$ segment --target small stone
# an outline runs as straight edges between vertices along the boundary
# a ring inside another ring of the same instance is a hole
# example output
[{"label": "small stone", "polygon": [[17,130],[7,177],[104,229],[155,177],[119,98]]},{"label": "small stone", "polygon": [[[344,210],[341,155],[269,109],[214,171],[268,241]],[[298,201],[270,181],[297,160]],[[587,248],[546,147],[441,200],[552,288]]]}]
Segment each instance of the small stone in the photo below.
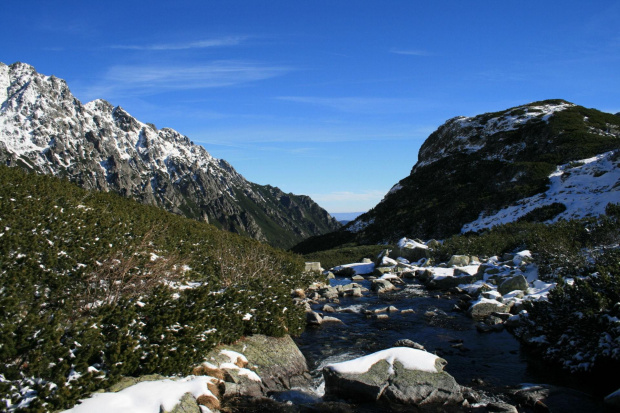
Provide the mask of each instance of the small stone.
[{"label": "small stone", "polygon": [[330,313],[334,313],[335,311],[335,309],[331,306],[326,304],[322,307],[322,311],[325,312]]},{"label": "small stone", "polygon": [[341,320],[335,317],[329,316],[324,316],[321,324],[328,323],[328,322],[333,323],[339,323],[344,324]]},{"label": "small stone", "polygon": [[417,349],[421,350],[425,350],[425,347],[422,345],[409,339],[400,339],[394,343],[394,347],[408,347]]}]

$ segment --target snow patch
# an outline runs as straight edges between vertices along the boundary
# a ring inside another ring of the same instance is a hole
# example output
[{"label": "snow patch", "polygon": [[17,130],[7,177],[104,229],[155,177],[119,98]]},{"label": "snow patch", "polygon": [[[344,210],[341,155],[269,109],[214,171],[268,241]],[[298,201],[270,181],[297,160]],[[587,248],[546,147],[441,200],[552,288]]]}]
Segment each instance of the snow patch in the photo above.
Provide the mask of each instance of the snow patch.
[{"label": "snow patch", "polygon": [[392,366],[397,361],[401,363],[406,370],[416,370],[434,373],[439,372],[435,364],[438,357],[435,355],[422,350],[403,347],[396,347],[384,350],[351,360],[339,363],[330,364],[324,367],[342,374],[362,374],[367,372],[373,365],[382,360],[387,361]]},{"label": "snow patch", "polygon": [[620,169],[617,165],[617,161],[613,160],[614,152],[608,152],[588,159],[559,166],[556,171],[549,176],[551,185],[548,190],[544,193],[520,200],[515,205],[507,207],[492,215],[488,216],[481,215],[478,219],[463,226],[461,232],[477,231],[508,223],[513,222],[540,207],[557,203],[563,203],[567,209],[549,222],[561,220],[577,219],[604,214],[605,209],[608,204],[618,202],[620,198]]},{"label": "snow patch", "polygon": [[190,393],[196,398],[202,395],[215,396],[207,389],[207,384],[218,380],[211,377],[205,376],[196,377],[190,376],[179,380],[168,379],[155,381],[142,382],[116,393],[104,393],[94,394],[90,399],[82,400],[80,404],[69,410],[65,410],[64,413],[106,413],[110,412],[121,413],[151,413],[163,410],[170,411],[177,405],[185,393]]}]

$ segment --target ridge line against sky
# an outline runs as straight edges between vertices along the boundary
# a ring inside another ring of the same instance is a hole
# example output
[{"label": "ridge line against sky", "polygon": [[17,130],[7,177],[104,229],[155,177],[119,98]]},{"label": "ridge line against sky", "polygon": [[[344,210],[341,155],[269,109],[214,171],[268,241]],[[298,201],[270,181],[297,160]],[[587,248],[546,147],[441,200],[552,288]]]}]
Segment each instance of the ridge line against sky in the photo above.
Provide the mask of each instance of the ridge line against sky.
[{"label": "ridge line against sky", "polygon": [[450,118],[500,110],[538,100],[557,98],[614,113],[619,112],[620,20],[620,5],[617,1],[479,2],[440,1],[429,4],[400,0],[385,2],[363,0],[354,3],[319,0],[298,2],[235,0],[220,2],[181,0],[173,3],[156,0],[147,4],[134,0],[95,4],[72,0],[31,5],[15,0],[5,0],[0,6],[1,15],[8,16],[0,29],[0,61],[9,64],[19,60],[32,65],[41,73],[65,79],[75,96],[83,102],[100,98],[122,107],[141,121],[175,129],[206,148],[213,156],[227,160],[250,181],[277,186],[287,192],[309,195],[330,212],[366,211],[374,206],[415,164],[419,147],[436,128]]}]

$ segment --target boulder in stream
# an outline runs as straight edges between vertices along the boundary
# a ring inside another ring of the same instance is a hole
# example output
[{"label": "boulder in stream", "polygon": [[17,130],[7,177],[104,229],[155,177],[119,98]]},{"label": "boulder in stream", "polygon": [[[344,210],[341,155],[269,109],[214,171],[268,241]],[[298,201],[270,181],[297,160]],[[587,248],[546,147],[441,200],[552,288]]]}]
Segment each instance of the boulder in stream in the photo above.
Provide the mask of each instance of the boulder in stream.
[{"label": "boulder in stream", "polygon": [[372,281],[371,290],[377,292],[377,293],[381,293],[395,289],[395,287],[390,281],[383,279],[377,279]]},{"label": "boulder in stream", "polygon": [[352,360],[328,365],[323,370],[325,381],[325,393],[327,397],[334,397],[359,401],[376,401],[381,400],[391,403],[409,405],[456,404],[462,402],[463,398],[461,388],[452,376],[442,370],[447,363],[444,359],[425,351],[406,347],[395,347]]}]

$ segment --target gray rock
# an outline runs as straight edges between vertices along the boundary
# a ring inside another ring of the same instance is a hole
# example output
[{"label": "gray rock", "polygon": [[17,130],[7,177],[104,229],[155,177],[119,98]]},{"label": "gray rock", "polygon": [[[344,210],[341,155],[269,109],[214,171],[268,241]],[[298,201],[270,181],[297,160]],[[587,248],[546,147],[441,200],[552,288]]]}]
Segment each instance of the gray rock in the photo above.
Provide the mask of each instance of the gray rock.
[{"label": "gray rock", "polygon": [[526,278],[522,275],[518,275],[508,279],[502,282],[498,287],[498,292],[503,295],[507,294],[512,291],[518,290],[525,291],[528,289],[528,283]]},{"label": "gray rock", "polygon": [[322,320],[322,324],[327,323],[338,323],[343,324],[343,322],[339,319],[335,317],[329,316],[324,316]]},{"label": "gray rock", "polygon": [[390,281],[381,279],[375,279],[377,280],[373,280],[371,286],[371,290],[376,292],[378,293],[382,293],[396,289],[395,288],[395,287]]},{"label": "gray rock", "polygon": [[380,266],[382,262],[384,257],[389,257],[391,250],[387,249],[383,249],[377,256],[375,262],[374,262],[376,267]]},{"label": "gray rock", "polygon": [[355,297],[362,297],[364,289],[360,288],[353,288],[352,291],[352,296]]},{"label": "gray rock", "polygon": [[335,311],[335,309],[331,306],[327,304],[326,304],[322,307],[322,311],[325,312],[330,313],[334,313]]},{"label": "gray rock", "polygon": [[256,372],[262,379],[262,391],[264,395],[271,391],[281,391],[290,389],[293,385],[303,387],[303,383],[309,386],[308,366],[305,358],[290,336],[278,338],[261,335],[246,336],[233,344],[221,345],[207,354],[206,361],[221,359],[219,352],[223,349],[235,351],[245,355],[248,360],[248,368]]},{"label": "gray rock", "polygon": [[363,281],[366,279],[362,276],[360,275],[356,275],[352,277],[352,280],[355,281]]},{"label": "gray rock", "polygon": [[137,377],[125,377],[121,378],[118,382],[111,386],[106,390],[109,392],[118,392],[139,383],[146,381],[152,381],[163,380],[167,378],[157,374],[151,374],[153,375],[148,375]]},{"label": "gray rock", "polygon": [[339,292],[337,288],[333,287],[327,287],[320,289],[318,292],[320,296],[326,299],[329,299],[338,298],[339,294]]},{"label": "gray rock", "polygon": [[433,279],[429,281],[426,285],[427,288],[433,290],[448,290],[462,284],[470,284],[476,281],[475,277],[471,275],[460,276],[446,277],[438,279]]},{"label": "gray rock", "polygon": [[169,412],[161,407],[160,410],[161,413],[201,413],[201,410],[194,396],[190,393],[185,393],[178,404],[171,410]]},{"label": "gray rock", "polygon": [[314,311],[309,311],[311,312],[306,312],[306,321],[308,325],[320,325],[323,321],[323,317],[322,319],[321,315]]},{"label": "gray rock", "polygon": [[[432,373],[423,371],[406,369],[396,360],[392,366],[385,360],[380,360],[371,367],[366,373],[358,374],[340,373],[327,367],[323,371],[325,382],[326,397],[337,397],[359,401],[375,401],[382,400],[392,403],[410,405],[454,404],[462,402],[463,398],[460,387],[451,375],[443,371]],[[443,365],[445,360],[439,359]]]},{"label": "gray rock", "polygon": [[394,347],[408,347],[421,350],[425,350],[425,347],[420,344],[413,341],[409,339],[402,339],[400,340],[399,340],[394,343]]},{"label": "gray rock", "polygon": [[380,276],[385,275],[383,274],[391,273],[393,269],[391,268],[393,267],[375,267],[374,272],[373,270],[373,275]]},{"label": "gray rock", "polygon": [[508,306],[498,302],[481,301],[483,302],[476,302],[469,308],[468,313],[469,316],[476,320],[481,320],[491,315],[496,312],[507,312],[509,308]]},{"label": "gray rock", "polygon": [[500,413],[519,413],[517,408],[514,406],[507,403],[501,402],[491,402],[485,405],[485,407],[487,412]]},{"label": "gray rock", "polygon": [[411,262],[416,262],[421,259],[430,257],[430,250],[426,248],[399,248],[397,252],[398,256],[406,259]]},{"label": "gray rock", "polygon": [[[516,404],[520,404],[522,407],[531,409],[535,412],[591,412],[600,411],[600,399],[596,399],[589,395],[576,390],[564,387],[545,384],[523,384],[519,386],[507,389],[507,392]],[[609,411],[617,411],[613,409]]]},{"label": "gray rock", "polygon": [[461,266],[467,266],[470,262],[470,257],[465,255],[453,255],[447,264],[448,267]]},{"label": "gray rock", "polygon": [[489,315],[491,316],[487,316],[484,320],[484,323],[491,326],[500,325],[504,323],[504,320],[501,318],[494,315]]}]

